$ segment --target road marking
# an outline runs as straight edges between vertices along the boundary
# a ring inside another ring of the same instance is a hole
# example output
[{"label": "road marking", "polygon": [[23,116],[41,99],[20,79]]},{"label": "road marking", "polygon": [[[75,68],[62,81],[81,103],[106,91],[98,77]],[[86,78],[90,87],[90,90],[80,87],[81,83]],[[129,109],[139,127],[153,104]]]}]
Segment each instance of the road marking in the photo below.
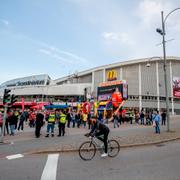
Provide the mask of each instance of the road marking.
[{"label": "road marking", "polygon": [[59,154],[52,154],[48,155],[48,158],[42,174],[41,179],[42,180],[56,180],[57,167],[58,163]]},{"label": "road marking", "polygon": [[21,154],[16,154],[14,155],[7,156],[5,157],[9,160],[20,158],[25,156]]}]

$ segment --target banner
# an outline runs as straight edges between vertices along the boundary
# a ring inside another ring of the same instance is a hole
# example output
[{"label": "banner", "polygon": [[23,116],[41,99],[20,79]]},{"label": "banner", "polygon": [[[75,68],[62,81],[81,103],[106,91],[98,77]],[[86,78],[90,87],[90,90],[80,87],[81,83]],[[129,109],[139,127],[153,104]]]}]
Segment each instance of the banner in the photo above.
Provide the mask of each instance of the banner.
[{"label": "banner", "polygon": [[180,77],[173,77],[173,96],[177,98],[180,98]]}]

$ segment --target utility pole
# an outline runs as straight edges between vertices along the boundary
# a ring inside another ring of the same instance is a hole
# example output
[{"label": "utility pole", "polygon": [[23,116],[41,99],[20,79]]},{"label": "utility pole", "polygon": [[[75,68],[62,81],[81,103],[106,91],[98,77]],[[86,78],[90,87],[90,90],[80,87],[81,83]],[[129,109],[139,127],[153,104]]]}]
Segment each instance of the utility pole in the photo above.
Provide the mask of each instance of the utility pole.
[{"label": "utility pole", "polygon": [[7,113],[8,105],[5,105],[4,108],[3,123],[2,130],[1,132],[0,143],[4,143],[4,136],[5,126]]}]

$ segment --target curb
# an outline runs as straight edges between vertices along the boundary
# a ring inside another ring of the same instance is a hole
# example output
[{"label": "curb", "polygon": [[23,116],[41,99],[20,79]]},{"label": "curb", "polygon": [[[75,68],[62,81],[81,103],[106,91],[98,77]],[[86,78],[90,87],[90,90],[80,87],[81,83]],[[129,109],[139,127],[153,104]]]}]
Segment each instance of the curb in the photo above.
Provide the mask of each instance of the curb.
[{"label": "curb", "polygon": [[[44,154],[63,153],[78,152],[79,149],[78,148],[66,149],[65,148],[59,149],[58,148],[55,150],[40,150],[32,151],[24,153],[22,154]],[[176,137],[178,138],[167,139],[159,141],[152,142],[148,143],[141,143],[133,144],[123,145],[119,147],[123,149],[136,147],[149,146],[156,145],[168,142],[180,140],[180,137]]]},{"label": "curb", "polygon": [[4,145],[11,144],[11,142],[7,141],[5,142],[0,142],[0,145]]}]

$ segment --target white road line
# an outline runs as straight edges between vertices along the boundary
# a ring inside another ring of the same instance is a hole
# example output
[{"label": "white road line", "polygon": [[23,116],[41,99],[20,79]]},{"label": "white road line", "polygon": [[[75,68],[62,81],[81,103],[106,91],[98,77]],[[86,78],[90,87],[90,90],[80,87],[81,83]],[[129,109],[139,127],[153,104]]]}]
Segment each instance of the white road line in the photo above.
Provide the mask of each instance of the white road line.
[{"label": "white road line", "polygon": [[56,180],[57,167],[58,163],[59,154],[52,154],[48,155],[48,158],[42,174],[41,179],[42,180]]},{"label": "white road line", "polygon": [[16,154],[14,155],[7,156],[5,157],[9,160],[20,158],[25,156],[21,154]]}]

